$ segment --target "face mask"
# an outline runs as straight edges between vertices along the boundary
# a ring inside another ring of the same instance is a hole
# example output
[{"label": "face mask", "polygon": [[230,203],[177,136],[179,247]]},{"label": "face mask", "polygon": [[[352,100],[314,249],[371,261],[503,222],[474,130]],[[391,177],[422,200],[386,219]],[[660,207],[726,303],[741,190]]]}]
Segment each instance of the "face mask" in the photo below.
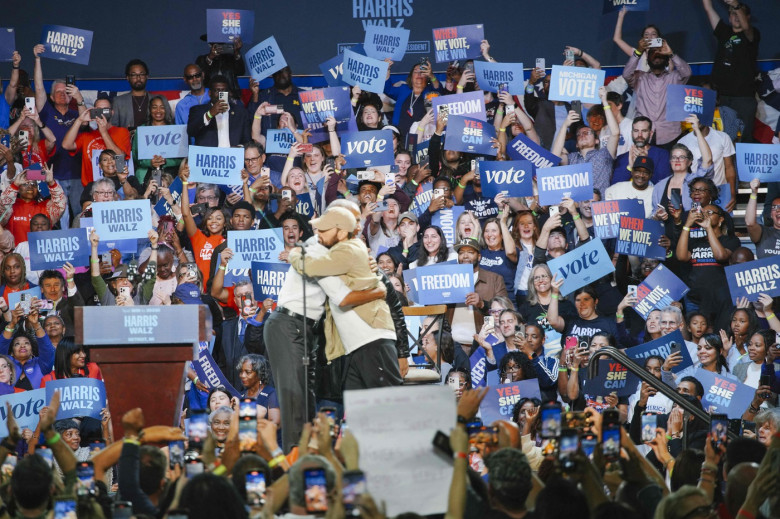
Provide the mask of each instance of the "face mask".
[{"label": "face mask", "polygon": [[89,125],[92,130],[97,130],[98,128],[96,121],[91,121],[90,120]]}]

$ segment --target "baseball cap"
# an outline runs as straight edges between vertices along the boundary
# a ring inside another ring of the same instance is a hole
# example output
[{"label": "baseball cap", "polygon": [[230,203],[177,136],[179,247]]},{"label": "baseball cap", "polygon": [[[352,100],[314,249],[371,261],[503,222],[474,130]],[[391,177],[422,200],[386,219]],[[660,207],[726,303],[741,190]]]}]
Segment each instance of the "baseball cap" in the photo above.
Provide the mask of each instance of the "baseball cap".
[{"label": "baseball cap", "polygon": [[416,215],[412,212],[404,212],[399,216],[398,220],[399,224],[405,219],[409,219],[415,223],[419,225],[419,221]]},{"label": "baseball cap", "polygon": [[654,164],[653,160],[649,157],[643,156],[637,156],[632,166],[632,170],[636,168],[642,168],[648,170],[652,176],[654,169]]},{"label": "baseball cap", "polygon": [[355,218],[351,212],[344,208],[338,207],[328,208],[321,218],[312,219],[310,222],[312,227],[322,231],[326,231],[335,228],[351,232],[355,230],[357,223]]},{"label": "baseball cap", "polygon": [[194,284],[190,283],[183,283],[178,285],[173,295],[185,304],[202,304],[202,301],[198,287]]},{"label": "baseball cap", "polygon": [[479,242],[473,238],[462,238],[453,248],[457,253],[461,248],[466,247],[472,247],[475,251],[479,252],[480,250]]}]

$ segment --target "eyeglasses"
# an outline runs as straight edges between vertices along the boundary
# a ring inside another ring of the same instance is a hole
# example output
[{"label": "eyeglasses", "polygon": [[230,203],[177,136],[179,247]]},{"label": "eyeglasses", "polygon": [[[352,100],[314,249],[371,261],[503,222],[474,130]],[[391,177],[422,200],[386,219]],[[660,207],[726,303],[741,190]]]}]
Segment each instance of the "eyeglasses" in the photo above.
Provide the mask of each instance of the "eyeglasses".
[{"label": "eyeglasses", "polygon": [[219,197],[214,195],[210,195],[212,196],[199,196],[198,199],[203,200],[213,201],[218,200]]},{"label": "eyeglasses", "polygon": [[519,366],[515,365],[507,365],[504,370],[506,372],[516,372],[521,370],[521,368]]},{"label": "eyeglasses", "polygon": [[503,309],[491,309],[490,308],[489,313],[494,314],[499,314],[505,310]]},{"label": "eyeglasses", "polygon": [[114,194],[116,192],[112,191],[95,191],[94,194],[96,194],[106,196],[110,196]]},{"label": "eyeglasses", "polygon": [[681,162],[689,159],[688,158],[687,156],[671,156],[670,159],[671,162]]},{"label": "eyeglasses", "polygon": [[186,80],[191,80],[197,78],[203,77],[203,73],[201,72],[193,74],[190,75],[186,74],[184,76]]},{"label": "eyeglasses", "polygon": [[780,205],[772,205],[771,208],[772,211],[776,211],[780,210]]},{"label": "eyeglasses", "polygon": [[26,187],[31,188],[36,186],[38,184],[35,182],[28,182],[21,184],[20,188],[21,187]]},{"label": "eyeglasses", "polygon": [[691,188],[690,191],[692,193],[704,193],[709,191],[708,188]]},{"label": "eyeglasses", "polygon": [[248,162],[250,163],[258,161],[262,157],[258,156],[256,157],[247,157],[243,160],[246,162]]},{"label": "eyeglasses", "polygon": [[703,211],[710,216],[714,215],[718,215],[721,216],[722,214],[720,211],[708,210]]},{"label": "eyeglasses", "polygon": [[593,132],[590,130],[582,130],[577,132],[577,137],[589,135]]},{"label": "eyeglasses", "polygon": [[127,75],[129,76],[127,77],[135,79],[136,78],[144,78],[148,76],[148,74],[146,73],[131,73]]}]

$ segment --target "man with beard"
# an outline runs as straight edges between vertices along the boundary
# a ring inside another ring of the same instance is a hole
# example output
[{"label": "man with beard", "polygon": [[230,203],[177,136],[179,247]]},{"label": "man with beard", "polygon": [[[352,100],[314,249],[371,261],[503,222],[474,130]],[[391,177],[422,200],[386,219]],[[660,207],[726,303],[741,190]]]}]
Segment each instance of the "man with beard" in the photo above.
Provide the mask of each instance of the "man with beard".
[{"label": "man with beard", "polygon": [[[131,88],[130,92],[116,96],[113,103],[114,111],[111,121],[112,125],[132,130],[146,123],[149,112],[149,106],[150,96],[146,89],[149,73],[149,69],[145,62],[139,59],[133,59],[126,64],[125,73],[127,80]],[[167,100],[163,99],[167,119],[173,119],[173,113]]]},{"label": "man with beard", "polygon": [[630,181],[619,182],[607,188],[605,196],[606,200],[639,199],[644,201],[645,218],[651,218],[654,209],[652,203],[653,183],[649,181],[654,172],[654,162],[648,157],[642,156],[636,158],[632,167]]},{"label": "man with beard", "polygon": [[[638,42],[637,47],[624,68],[623,77],[629,85],[634,89],[636,102],[636,114],[648,117],[653,123],[656,128],[655,143],[661,146],[673,143],[680,134],[681,130],[679,121],[666,121],[666,112],[667,86],[671,84],[686,84],[691,75],[691,68],[683,59],[674,54],[666,40],[660,48],[648,48],[649,42],[643,38]],[[648,72],[637,70],[638,63],[644,51],[648,52]],[[674,65],[673,70],[668,70],[670,62]]]},{"label": "man with beard", "polygon": [[[292,82],[292,73],[290,67],[288,66],[272,74],[274,83],[271,88],[261,92],[254,82],[251,86],[253,91],[252,98],[247,107],[249,113],[254,114],[259,106],[266,101],[271,105],[283,105],[284,112],[290,113],[294,118],[298,128],[302,128],[301,111],[301,107],[298,95],[298,89]],[[270,114],[262,117],[261,128],[261,134],[266,135],[268,129],[274,129],[278,127],[280,114]]]},{"label": "man with beard", "polygon": [[650,145],[654,134],[652,121],[648,117],[638,116],[633,119],[631,134],[633,144],[628,152],[622,154],[617,157],[612,179],[612,184],[632,180],[631,166],[639,157],[648,157],[656,165],[652,173],[652,182],[657,183],[671,175],[669,152],[665,149]]},{"label": "man with beard", "polygon": [[249,115],[242,104],[233,99],[226,102],[219,99],[220,92],[227,92],[230,98],[229,85],[226,78],[222,76],[215,76],[210,79],[209,88],[210,104],[192,106],[190,113],[187,128],[188,136],[195,139],[195,144],[199,146],[231,147],[251,141]]},{"label": "man with beard", "polygon": [[190,86],[190,92],[184,98],[180,99],[176,106],[175,113],[175,121],[177,125],[188,124],[189,110],[194,106],[201,105],[209,101],[208,89],[205,86],[204,73],[198,65],[192,64],[188,64],[185,68],[183,74],[184,81]]}]

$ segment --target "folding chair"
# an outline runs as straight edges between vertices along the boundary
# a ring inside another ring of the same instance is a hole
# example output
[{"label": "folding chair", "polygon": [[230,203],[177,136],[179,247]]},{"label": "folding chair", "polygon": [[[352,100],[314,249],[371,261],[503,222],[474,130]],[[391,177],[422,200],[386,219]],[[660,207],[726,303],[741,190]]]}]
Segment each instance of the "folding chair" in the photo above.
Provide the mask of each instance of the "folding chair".
[{"label": "folding chair", "polygon": [[[414,343],[423,354],[429,363],[424,364],[417,364],[410,368],[404,380],[405,385],[427,384],[440,383],[442,378],[441,367],[441,340],[443,331],[444,317],[447,310],[447,305],[439,305],[403,307],[403,312],[405,316],[434,317],[433,319],[417,338],[407,329],[407,333]],[[431,358],[422,346],[422,340],[437,322],[441,322],[437,334],[437,358],[435,362]]]}]

